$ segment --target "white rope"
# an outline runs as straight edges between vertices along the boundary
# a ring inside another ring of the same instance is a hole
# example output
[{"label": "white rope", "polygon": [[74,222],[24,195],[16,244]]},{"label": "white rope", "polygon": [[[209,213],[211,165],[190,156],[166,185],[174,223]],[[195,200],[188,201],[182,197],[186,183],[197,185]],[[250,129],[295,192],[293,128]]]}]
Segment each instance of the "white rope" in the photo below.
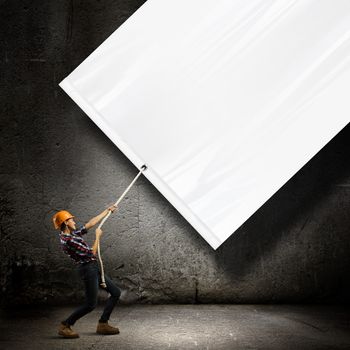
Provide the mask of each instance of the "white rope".
[{"label": "white rope", "polygon": [[[125,196],[130,189],[144,170],[148,169],[147,168],[144,164],[141,168],[141,169],[137,175],[127,188],[119,198],[115,204],[114,205],[116,208],[118,205]],[[100,245],[98,240],[98,242],[97,249],[101,272],[101,287],[106,288],[105,278],[104,273],[104,267],[100,252]],[[107,215],[105,216],[101,222],[98,227],[100,229],[109,217],[113,211],[109,211]]]}]

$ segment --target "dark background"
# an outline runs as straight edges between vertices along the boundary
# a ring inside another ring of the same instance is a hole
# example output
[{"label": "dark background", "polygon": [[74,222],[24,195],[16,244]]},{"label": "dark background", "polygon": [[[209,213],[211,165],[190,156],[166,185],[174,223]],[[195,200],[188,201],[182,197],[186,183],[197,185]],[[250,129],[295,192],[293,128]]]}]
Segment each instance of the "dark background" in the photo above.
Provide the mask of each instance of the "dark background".
[{"label": "dark background", "polygon": [[[142,0],[63,0],[29,1],[9,0],[0,2],[0,106],[1,147],[0,174],[0,241],[1,305],[26,304],[56,304],[76,301],[83,294],[73,263],[62,252],[50,219],[56,210],[68,209],[83,223],[115,201],[138,171],[57,85],[133,13],[143,4]],[[102,250],[107,272],[125,288],[124,302],[162,303],[167,302],[200,303],[214,302],[253,303],[301,302],[312,303],[347,303],[350,290],[349,228],[350,173],[349,152],[350,127],[348,125],[215,252],[145,178],[140,178],[121,206],[119,211],[104,227]],[[95,237],[91,231],[89,242]]]}]

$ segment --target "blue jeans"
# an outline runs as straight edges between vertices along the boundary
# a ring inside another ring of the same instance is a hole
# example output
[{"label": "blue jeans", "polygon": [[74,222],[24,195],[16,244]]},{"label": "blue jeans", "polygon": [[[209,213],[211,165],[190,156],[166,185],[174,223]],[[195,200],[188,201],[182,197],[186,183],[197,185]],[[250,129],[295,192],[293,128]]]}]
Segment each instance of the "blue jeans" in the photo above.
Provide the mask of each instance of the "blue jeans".
[{"label": "blue jeans", "polygon": [[[85,303],[73,312],[64,322],[65,324],[72,325],[79,319],[85,315],[90,312],[96,307],[97,303],[98,290],[101,280],[100,273],[97,261],[92,261],[88,263],[82,264],[77,268],[81,277],[85,287],[85,294],[86,298]],[[107,322],[113,310],[113,309],[119,298],[121,293],[120,289],[116,286],[108,276],[105,276],[105,281],[107,286],[106,289],[110,294],[110,296],[106,304],[102,315],[99,321],[102,322]]]}]

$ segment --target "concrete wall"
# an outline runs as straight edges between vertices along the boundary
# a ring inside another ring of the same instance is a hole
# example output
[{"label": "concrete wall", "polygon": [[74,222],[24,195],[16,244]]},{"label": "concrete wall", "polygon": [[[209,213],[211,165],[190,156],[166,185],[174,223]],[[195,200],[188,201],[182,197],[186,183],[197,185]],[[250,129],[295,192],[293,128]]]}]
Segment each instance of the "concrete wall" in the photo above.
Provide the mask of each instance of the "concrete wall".
[{"label": "concrete wall", "polygon": [[[59,303],[76,301],[83,293],[72,263],[60,250],[57,233],[52,228],[51,217],[56,210],[64,208],[73,212],[81,224],[115,201],[138,171],[56,84],[67,75],[142,4],[143,0],[45,0],[0,0],[0,64],[1,112],[0,234],[1,304],[6,305],[17,303]],[[105,226],[102,248],[107,272],[128,290],[124,302],[347,302],[350,289],[349,227],[350,171],[348,139],[350,134],[348,126],[257,212],[227,241],[215,252],[145,178],[141,178],[120,207],[120,211]],[[94,239],[91,232],[89,243]]]}]

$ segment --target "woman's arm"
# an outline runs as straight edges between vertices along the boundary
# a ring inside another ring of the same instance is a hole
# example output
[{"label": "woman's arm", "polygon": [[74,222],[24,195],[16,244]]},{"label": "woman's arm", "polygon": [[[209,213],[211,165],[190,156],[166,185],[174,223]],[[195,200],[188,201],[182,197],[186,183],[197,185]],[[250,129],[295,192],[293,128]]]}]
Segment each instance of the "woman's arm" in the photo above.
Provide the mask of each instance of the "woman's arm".
[{"label": "woman's arm", "polygon": [[103,211],[103,212],[98,215],[90,220],[84,225],[86,229],[88,229],[92,227],[98,223],[107,215],[109,211],[113,212],[118,208],[113,205],[111,206]]},{"label": "woman's arm", "polygon": [[103,232],[102,230],[97,228],[96,231],[96,237],[94,243],[92,247],[93,253],[95,256],[97,253],[97,249],[99,244],[100,238]]}]

